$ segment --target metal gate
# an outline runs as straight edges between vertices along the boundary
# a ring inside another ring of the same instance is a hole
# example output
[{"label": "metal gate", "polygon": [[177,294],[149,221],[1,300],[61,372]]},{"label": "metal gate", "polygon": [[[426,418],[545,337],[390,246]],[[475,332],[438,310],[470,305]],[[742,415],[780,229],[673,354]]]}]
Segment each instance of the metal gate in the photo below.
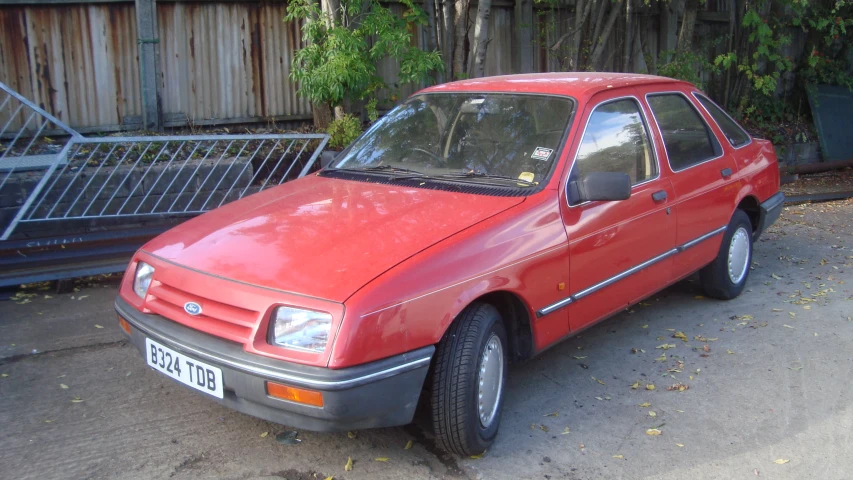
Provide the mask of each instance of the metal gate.
[{"label": "metal gate", "polygon": [[311,170],[329,138],[322,134],[212,135],[86,138],[0,82],[5,98],[0,99],[0,189],[0,240],[7,240],[20,228],[29,224],[54,224],[57,230],[70,221],[119,219],[195,215],[306,174]]},{"label": "metal gate", "polygon": [[307,174],[314,168],[329,136],[322,134],[279,134],[106,137],[86,138],[4,84],[0,82],[0,287],[31,282],[122,271],[131,254],[148,239],[185,219]]}]

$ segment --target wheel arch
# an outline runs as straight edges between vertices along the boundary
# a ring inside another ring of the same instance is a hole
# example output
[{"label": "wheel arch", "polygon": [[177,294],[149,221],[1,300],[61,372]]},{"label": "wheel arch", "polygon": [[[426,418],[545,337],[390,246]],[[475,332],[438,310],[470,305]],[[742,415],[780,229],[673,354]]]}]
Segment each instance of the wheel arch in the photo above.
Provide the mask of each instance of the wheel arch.
[{"label": "wheel arch", "polygon": [[[534,346],[531,310],[527,304],[520,296],[513,292],[505,290],[496,290],[481,295],[472,300],[465,308],[475,303],[485,303],[491,305],[497,309],[501,316],[507,333],[507,339],[510,351],[510,361],[515,362],[527,359],[533,356]],[[453,322],[458,321],[458,313]]]},{"label": "wheel arch", "polygon": [[739,201],[736,208],[745,212],[749,218],[752,227],[752,231],[755,232],[758,230],[760,218],[760,204],[757,198],[751,194],[747,194]]}]

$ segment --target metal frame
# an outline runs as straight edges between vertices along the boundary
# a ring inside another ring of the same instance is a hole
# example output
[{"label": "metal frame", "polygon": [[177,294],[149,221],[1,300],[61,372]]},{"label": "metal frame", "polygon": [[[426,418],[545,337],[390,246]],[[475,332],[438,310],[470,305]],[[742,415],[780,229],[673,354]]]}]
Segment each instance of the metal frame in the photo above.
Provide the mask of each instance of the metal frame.
[{"label": "metal frame", "polygon": [[[0,113],[0,188],[25,168],[40,177],[0,236],[0,241],[8,240],[20,224],[112,218],[138,218],[196,215],[310,172],[329,140],[326,134],[193,135],[187,136],[140,136],[87,138],[4,84],[0,83]],[[47,131],[62,131],[63,139],[55,139],[46,135]],[[310,157],[305,152],[310,143],[317,143]]]}]

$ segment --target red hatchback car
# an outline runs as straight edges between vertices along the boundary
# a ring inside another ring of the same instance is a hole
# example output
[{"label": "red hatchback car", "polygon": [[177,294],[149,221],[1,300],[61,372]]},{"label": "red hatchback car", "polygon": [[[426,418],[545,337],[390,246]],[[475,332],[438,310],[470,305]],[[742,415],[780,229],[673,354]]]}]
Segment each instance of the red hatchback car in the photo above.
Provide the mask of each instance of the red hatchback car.
[{"label": "red hatchback car", "polygon": [[430,403],[436,437],[443,448],[466,456],[483,452],[497,435],[509,363],[528,358],[698,270],[707,295],[725,300],[740,295],[748,278],[753,242],[778,216],[783,202],[775,153],[769,141],[754,139],[692,84],[665,78],[632,74],[556,73],[480,78],[423,89],[382,118],[320,172],[243,199],[197,217],[152,240],[135,255],[126,272],[115,304],[123,328],[151,367],[229,407],[270,421],[311,430],[330,431],[401,425],[411,421],[421,395]]}]

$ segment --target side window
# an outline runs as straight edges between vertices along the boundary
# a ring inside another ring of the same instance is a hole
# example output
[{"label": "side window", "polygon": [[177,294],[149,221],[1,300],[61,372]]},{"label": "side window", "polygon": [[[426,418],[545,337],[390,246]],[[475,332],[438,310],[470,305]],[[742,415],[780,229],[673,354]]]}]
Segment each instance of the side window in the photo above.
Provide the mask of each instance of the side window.
[{"label": "side window", "polygon": [[578,179],[591,172],[619,172],[628,174],[633,185],[656,177],[658,173],[657,163],[651,150],[647,129],[640,111],[640,105],[633,99],[623,99],[599,105],[591,114],[577,154],[572,176]]},{"label": "side window", "polygon": [[655,94],[647,97],[650,106],[662,135],[671,167],[675,170],[681,170],[718,156],[722,149],[707,125],[703,120],[698,112],[682,94]]},{"label": "side window", "polygon": [[749,143],[750,138],[744,129],[739,125],[726,113],[712,101],[703,95],[694,94],[699,101],[718,125],[725,135],[730,144],[734,147],[739,147]]}]

